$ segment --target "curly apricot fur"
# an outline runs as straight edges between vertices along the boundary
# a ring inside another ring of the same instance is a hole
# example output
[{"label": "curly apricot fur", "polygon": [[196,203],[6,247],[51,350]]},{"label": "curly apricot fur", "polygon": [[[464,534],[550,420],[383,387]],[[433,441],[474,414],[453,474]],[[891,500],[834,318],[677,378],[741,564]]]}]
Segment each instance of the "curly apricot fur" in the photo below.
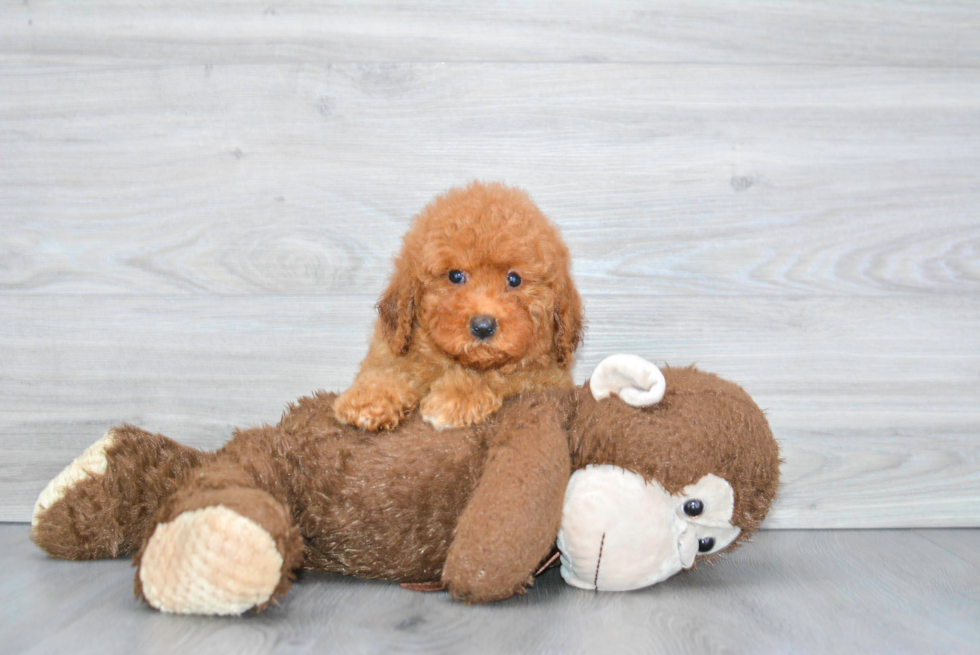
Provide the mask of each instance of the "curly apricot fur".
[{"label": "curly apricot fur", "polygon": [[[505,398],[523,391],[571,387],[570,368],[584,328],[580,298],[570,275],[570,255],[558,232],[525,192],[502,184],[473,182],[437,197],[417,215],[394,262],[394,272],[376,307],[379,314],[369,351],[351,388],[337,398],[334,410],[338,420],[370,430],[390,429],[420,403],[426,420],[441,428],[477,424],[498,408]],[[470,332],[470,321],[476,316],[493,317],[497,328],[491,337],[480,340]],[[450,281],[449,271],[462,271],[463,283]],[[507,283],[512,271],[522,278],[518,287]]]}]

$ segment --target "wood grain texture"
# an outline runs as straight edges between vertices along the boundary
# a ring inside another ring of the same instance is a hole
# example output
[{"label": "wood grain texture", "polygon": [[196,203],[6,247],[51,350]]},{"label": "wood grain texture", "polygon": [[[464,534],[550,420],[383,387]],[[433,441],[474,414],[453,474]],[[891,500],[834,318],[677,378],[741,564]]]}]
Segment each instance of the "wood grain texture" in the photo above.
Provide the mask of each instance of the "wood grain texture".
[{"label": "wood grain texture", "polygon": [[[765,410],[784,451],[784,487],[767,527],[809,527],[977,526],[980,515],[980,460],[974,427],[980,422],[978,356],[962,353],[963,344],[977,344],[975,324],[980,302],[943,296],[908,298],[790,298],[631,296],[603,294],[588,301],[592,324],[574,372],[576,381],[583,382],[597,363],[610,352],[638,352],[663,365],[694,363],[741,383]],[[0,298],[0,312],[12,318],[0,324],[0,351],[5,375],[0,381],[0,396],[6,403],[0,428],[0,495],[5,499],[4,520],[26,520],[38,492],[51,477],[112,425],[126,420],[200,447],[216,447],[229,437],[232,427],[277,421],[284,404],[316,388],[343,389],[354,376],[373,318],[371,295],[339,295],[318,297],[221,297],[190,295],[172,297],[90,296],[77,299],[66,295]]]},{"label": "wood grain texture", "polygon": [[4,525],[0,527],[0,595],[6,608],[0,619],[0,651],[37,654],[69,652],[107,654],[141,652],[233,653],[396,652],[457,653],[493,652],[538,653],[653,652],[686,653],[969,652],[980,639],[980,568],[935,543],[946,542],[955,550],[980,550],[979,530],[766,531],[716,564],[633,593],[594,593],[566,586],[554,568],[541,577],[526,595],[486,606],[467,606],[452,602],[446,593],[412,593],[393,584],[320,574],[305,574],[278,608],[235,619],[162,615],[139,604],[131,596],[132,569],[128,560],[71,562],[49,559],[27,541],[26,526]]},{"label": "wood grain texture", "polygon": [[438,191],[478,176],[523,185],[561,226],[572,253],[591,328],[574,374],[579,382],[606,353],[626,350],[678,365],[694,361],[743,384],[765,409],[785,452],[785,486],[767,528],[980,526],[980,43],[980,14],[972,3],[767,2],[409,4],[405,3],[109,2],[32,2],[0,5],[0,520],[26,520],[38,489],[111,424],[127,420],[204,448],[220,445],[234,426],[276,421],[285,403],[316,388],[343,389],[352,378],[370,330],[373,305],[410,217]]},{"label": "wood grain texture", "polygon": [[976,65],[980,58],[975,36],[980,20],[970,2],[903,3],[883,8],[877,3],[854,1],[786,4],[775,0],[728,3],[709,1],[676,3],[640,1],[597,3],[577,0],[554,3],[501,2],[464,5],[452,2],[317,2],[313,0],[286,3],[259,1],[217,2],[125,0],[75,3],[34,0],[7,3],[0,11],[8,31],[0,53],[22,57],[25,51],[55,62],[66,58],[203,60],[214,63],[268,60],[270,54],[284,61],[593,61],[691,62],[696,63],[822,63],[913,66]]},{"label": "wood grain texture", "polygon": [[980,159],[980,70],[788,67],[632,65],[406,64],[247,64],[209,69],[160,62],[155,65],[78,65],[50,70],[35,64],[12,65],[0,73],[0,148],[0,192],[6,216],[0,243],[0,288],[9,293],[314,293],[379,283],[410,217],[443,188],[478,176],[524,185],[563,229],[575,257],[577,278],[585,293],[608,289],[681,293],[976,293],[980,274],[977,170]]}]

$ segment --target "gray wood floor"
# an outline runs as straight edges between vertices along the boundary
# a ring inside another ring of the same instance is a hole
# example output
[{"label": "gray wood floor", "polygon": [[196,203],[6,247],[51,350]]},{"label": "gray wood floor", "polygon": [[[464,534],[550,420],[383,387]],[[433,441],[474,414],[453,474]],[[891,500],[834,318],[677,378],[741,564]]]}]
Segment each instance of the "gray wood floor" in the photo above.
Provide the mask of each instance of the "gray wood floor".
[{"label": "gray wood floor", "polygon": [[26,525],[0,525],[0,653],[287,653],[460,652],[597,653],[842,653],[966,653],[980,650],[980,530],[942,530],[766,531],[719,563],[634,593],[593,593],[565,586],[555,569],[545,573],[527,595],[492,605],[469,607],[452,602],[447,595],[410,592],[392,584],[321,574],[306,574],[278,608],[237,618],[180,617],[157,613],[133,600],[130,560],[71,562],[49,559],[28,541]]}]

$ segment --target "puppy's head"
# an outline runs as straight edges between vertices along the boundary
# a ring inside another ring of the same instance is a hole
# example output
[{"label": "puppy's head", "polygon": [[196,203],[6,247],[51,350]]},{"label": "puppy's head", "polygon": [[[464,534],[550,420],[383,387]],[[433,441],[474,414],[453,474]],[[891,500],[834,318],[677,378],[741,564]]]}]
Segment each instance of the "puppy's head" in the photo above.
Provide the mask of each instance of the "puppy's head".
[{"label": "puppy's head", "polygon": [[404,240],[402,250],[395,262],[395,272],[378,305],[383,332],[393,352],[406,353],[415,339],[427,339],[430,344],[468,368],[485,369],[523,360],[551,360],[566,369],[582,337],[581,301],[570,276],[570,255],[557,230],[523,191],[496,183],[473,183],[465,187],[455,188],[436,198],[418,215]]}]

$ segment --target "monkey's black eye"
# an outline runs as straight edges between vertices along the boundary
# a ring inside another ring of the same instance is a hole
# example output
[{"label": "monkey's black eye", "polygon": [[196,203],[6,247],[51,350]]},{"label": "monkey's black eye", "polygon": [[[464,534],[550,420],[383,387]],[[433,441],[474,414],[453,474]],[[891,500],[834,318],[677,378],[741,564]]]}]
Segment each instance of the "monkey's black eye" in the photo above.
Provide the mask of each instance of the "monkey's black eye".
[{"label": "monkey's black eye", "polygon": [[715,544],[715,539],[712,537],[706,537],[699,540],[698,550],[703,553],[709,551],[713,549]]},{"label": "monkey's black eye", "polygon": [[696,499],[692,499],[685,502],[683,506],[683,510],[688,516],[695,517],[703,513],[704,509],[704,505],[702,501]]},{"label": "monkey's black eye", "polygon": [[462,284],[465,280],[465,276],[463,272],[455,269],[448,272],[448,279],[454,284]]},{"label": "monkey's black eye", "polygon": [[520,275],[515,272],[510,272],[507,276],[507,281],[509,286],[515,288],[521,285],[522,279]]}]

